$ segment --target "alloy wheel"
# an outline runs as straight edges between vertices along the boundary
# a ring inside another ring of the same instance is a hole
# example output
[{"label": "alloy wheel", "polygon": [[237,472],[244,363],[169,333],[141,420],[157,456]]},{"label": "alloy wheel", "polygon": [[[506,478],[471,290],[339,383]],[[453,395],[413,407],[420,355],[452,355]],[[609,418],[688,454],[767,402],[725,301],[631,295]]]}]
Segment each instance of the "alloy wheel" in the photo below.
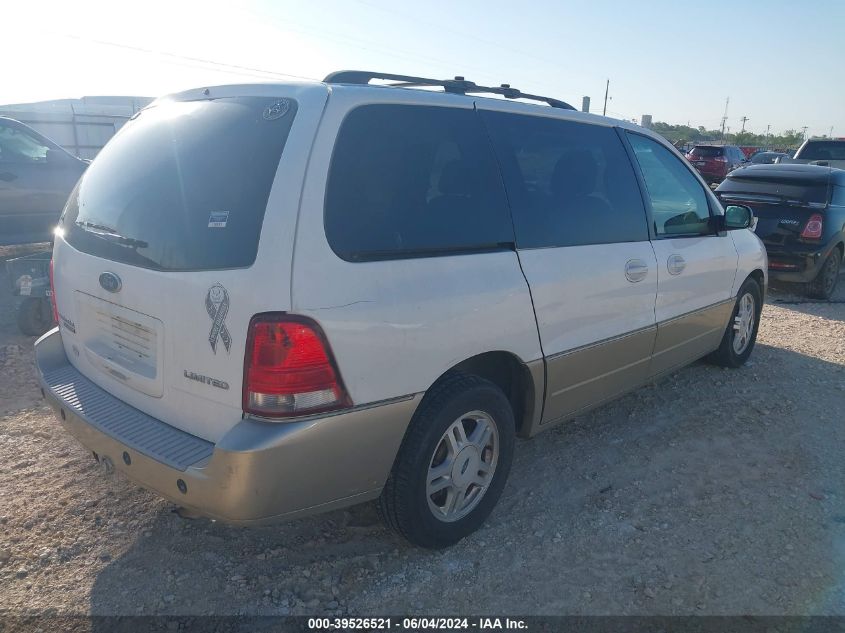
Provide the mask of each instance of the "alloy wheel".
[{"label": "alloy wheel", "polygon": [[430,461],[426,482],[426,494],[429,507],[436,518],[445,522],[457,521],[468,515],[479,503],[492,482],[498,460],[500,447],[496,423],[489,414],[475,410],[462,415],[449,426],[439,441]]},{"label": "alloy wheel", "polygon": [[745,293],[740,299],[733,325],[734,333],[732,344],[734,352],[738,355],[742,354],[746,349],[751,341],[755,323],[756,314],[754,297],[749,293]]}]

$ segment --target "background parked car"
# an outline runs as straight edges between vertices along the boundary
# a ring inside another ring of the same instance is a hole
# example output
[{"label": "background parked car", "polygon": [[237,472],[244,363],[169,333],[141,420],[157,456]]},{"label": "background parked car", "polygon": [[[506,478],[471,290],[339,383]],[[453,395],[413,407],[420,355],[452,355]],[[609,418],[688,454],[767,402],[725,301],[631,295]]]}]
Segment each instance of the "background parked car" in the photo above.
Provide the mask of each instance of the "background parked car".
[{"label": "background parked car", "polygon": [[87,166],[86,162],[77,158],[46,137],[16,120],[0,117],[0,245],[7,245],[51,241],[53,228],[72,189]]},{"label": "background parked car", "polygon": [[798,163],[812,163],[840,168],[845,168],[845,140],[811,139],[804,142],[789,162]]},{"label": "background parked car", "polygon": [[753,164],[774,164],[780,159],[789,158],[788,154],[782,152],[766,151],[761,151],[751,155],[750,162]]},{"label": "background parked car", "polygon": [[845,248],[845,170],[816,165],[778,164],[774,165],[753,165],[731,173],[715,192],[725,204],[743,204],[751,207],[758,219],[755,231],[764,243],[768,251],[770,276],[773,281],[806,283],[806,293],[813,298],[829,299],[836,287]]},{"label": "background parked car", "polygon": [[706,145],[695,145],[687,155],[688,160],[694,165],[708,183],[719,183],[726,177],[729,172],[747,163],[748,159],[739,147],[732,145],[722,145],[718,146]]}]

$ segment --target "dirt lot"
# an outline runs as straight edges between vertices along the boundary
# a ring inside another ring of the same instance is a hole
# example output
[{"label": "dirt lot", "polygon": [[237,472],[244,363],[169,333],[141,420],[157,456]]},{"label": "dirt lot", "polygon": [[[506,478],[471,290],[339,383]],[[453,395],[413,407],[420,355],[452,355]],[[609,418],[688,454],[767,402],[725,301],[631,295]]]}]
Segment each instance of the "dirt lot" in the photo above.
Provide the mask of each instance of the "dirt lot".
[{"label": "dirt lot", "polygon": [[17,334],[5,277],[0,279],[0,606],[14,613],[40,612],[112,614],[405,614],[493,613],[504,614],[845,614],[845,425],[845,283],[841,283],[836,303],[788,303],[801,297],[773,291],[765,308],[757,347],[748,365],[734,372],[697,364],[558,429],[518,445],[514,467],[501,502],[485,528],[449,551],[434,553],[411,548],[380,527],[372,504],[278,526],[247,530],[178,517],[170,504],[118,477],[105,475],[87,452],[64,433],[40,399],[33,375],[32,339]]}]

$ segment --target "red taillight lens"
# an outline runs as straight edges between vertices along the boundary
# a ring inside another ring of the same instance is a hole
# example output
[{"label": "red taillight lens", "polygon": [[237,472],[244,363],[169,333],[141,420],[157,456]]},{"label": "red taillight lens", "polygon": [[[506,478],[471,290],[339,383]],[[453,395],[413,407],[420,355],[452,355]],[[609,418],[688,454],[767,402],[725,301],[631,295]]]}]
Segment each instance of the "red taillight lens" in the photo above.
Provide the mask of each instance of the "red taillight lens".
[{"label": "red taillight lens", "polygon": [[820,239],[823,231],[823,216],[819,214],[813,214],[808,221],[799,237],[806,239]]},{"label": "red taillight lens", "polygon": [[52,310],[53,321],[56,325],[59,322],[56,299],[56,295],[54,279],[54,269],[53,260],[51,259],[49,266],[50,297],[51,304]]},{"label": "red taillight lens", "polygon": [[338,409],[351,406],[351,402],[344,388],[327,343],[318,325],[307,318],[276,314],[255,316],[250,323],[246,353],[243,395],[243,407],[245,412],[267,417],[288,417]]}]

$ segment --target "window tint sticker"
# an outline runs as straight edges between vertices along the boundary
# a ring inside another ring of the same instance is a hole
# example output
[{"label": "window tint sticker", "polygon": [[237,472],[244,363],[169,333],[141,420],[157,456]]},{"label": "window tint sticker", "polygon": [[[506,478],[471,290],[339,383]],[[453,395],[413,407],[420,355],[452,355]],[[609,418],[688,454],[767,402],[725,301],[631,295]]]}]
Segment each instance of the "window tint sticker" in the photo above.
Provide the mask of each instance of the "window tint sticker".
[{"label": "window tint sticker", "polygon": [[229,213],[228,211],[215,211],[210,213],[208,224],[208,228],[225,228],[227,224]]}]

